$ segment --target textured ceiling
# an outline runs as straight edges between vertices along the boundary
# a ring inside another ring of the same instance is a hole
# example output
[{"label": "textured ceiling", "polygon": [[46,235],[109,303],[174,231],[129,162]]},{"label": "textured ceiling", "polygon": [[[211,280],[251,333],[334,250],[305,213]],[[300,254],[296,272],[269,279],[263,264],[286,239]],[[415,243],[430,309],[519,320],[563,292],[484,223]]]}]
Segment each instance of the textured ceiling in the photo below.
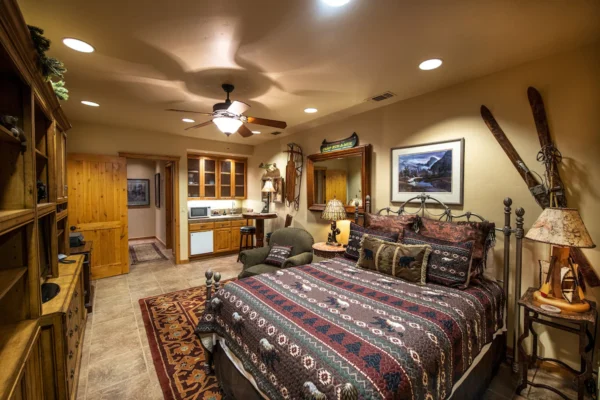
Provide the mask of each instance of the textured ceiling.
[{"label": "textured ceiling", "polygon": [[[264,133],[247,139],[235,135],[227,138],[212,126],[184,133],[183,115],[165,112],[164,108],[184,108],[211,112],[213,104],[225,99],[220,84],[227,82],[237,86],[232,98],[252,105],[247,115],[288,121],[287,134],[311,126],[385,105],[597,40],[600,36],[600,2],[579,0],[566,1],[446,0],[401,1],[397,0],[353,0],[346,7],[330,8],[318,0],[179,0],[175,1],[109,0],[20,0],[27,23],[42,27],[53,43],[50,53],[65,62],[68,69],[66,80],[72,98],[63,107],[71,120],[117,125],[255,145],[275,137],[268,134],[273,128],[249,126]],[[60,40],[64,37],[74,37],[87,41],[97,49],[91,54],[78,53],[65,47]],[[420,71],[417,67],[421,60],[441,57],[445,64],[437,71]],[[378,103],[365,102],[366,98],[388,90],[398,97]],[[81,99],[101,103],[99,109],[80,105]],[[305,107],[318,107],[318,114],[304,114]],[[190,116],[199,123],[208,118]]]}]

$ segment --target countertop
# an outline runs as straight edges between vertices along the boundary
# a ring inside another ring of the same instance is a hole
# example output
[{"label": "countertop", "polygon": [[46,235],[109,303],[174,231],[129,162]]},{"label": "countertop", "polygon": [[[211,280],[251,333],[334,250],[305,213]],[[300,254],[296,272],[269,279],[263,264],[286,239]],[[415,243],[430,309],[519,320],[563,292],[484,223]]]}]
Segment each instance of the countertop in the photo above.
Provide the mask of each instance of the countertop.
[{"label": "countertop", "polygon": [[208,222],[219,221],[236,220],[245,219],[241,214],[235,214],[233,215],[229,215],[213,216],[206,218],[192,219],[188,219],[188,223],[190,224],[197,223],[204,223]]}]

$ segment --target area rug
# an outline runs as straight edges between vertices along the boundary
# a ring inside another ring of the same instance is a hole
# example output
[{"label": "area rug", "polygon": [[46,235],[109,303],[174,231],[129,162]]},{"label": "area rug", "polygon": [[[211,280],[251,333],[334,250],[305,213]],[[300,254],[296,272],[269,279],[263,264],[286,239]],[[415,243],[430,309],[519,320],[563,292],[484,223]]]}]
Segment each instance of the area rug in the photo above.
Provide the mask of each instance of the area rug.
[{"label": "area rug", "polygon": [[203,365],[205,359],[203,348],[194,333],[194,329],[204,309],[206,297],[206,287],[202,286],[142,299],[139,302],[154,364],[165,399],[170,400],[220,400],[222,396],[214,375],[210,376],[205,375]]},{"label": "area rug", "polygon": [[139,244],[135,244],[129,245],[130,265],[134,265],[142,263],[164,260],[168,259],[161,251],[158,246],[154,243],[141,243]]}]

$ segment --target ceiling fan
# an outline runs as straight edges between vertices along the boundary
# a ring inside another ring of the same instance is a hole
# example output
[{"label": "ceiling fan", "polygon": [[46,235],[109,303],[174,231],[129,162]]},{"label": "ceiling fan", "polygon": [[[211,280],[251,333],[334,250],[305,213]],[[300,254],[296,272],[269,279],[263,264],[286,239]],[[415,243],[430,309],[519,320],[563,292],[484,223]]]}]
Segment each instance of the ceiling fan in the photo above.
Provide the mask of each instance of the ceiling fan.
[{"label": "ceiling fan", "polygon": [[225,102],[213,104],[213,113],[175,109],[167,109],[166,111],[201,114],[213,117],[211,120],[186,128],[186,130],[200,128],[214,123],[218,128],[222,132],[229,136],[237,131],[243,137],[249,137],[253,135],[252,131],[245,126],[244,123],[249,123],[284,129],[288,126],[286,122],[261,118],[246,116],[242,114],[250,108],[248,104],[237,101],[231,101],[229,97],[230,93],[234,90],[234,86],[230,84],[223,84],[222,87],[227,94]]}]

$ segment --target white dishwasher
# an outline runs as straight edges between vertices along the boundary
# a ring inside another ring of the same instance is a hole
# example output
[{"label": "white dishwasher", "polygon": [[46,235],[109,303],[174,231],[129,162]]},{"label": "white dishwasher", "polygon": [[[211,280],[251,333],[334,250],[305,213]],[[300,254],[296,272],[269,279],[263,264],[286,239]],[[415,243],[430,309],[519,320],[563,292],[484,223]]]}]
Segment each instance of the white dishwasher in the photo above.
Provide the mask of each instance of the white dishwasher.
[{"label": "white dishwasher", "polygon": [[190,255],[198,255],[205,254],[213,252],[213,231],[203,231],[199,232],[195,232],[191,233],[191,244]]}]

